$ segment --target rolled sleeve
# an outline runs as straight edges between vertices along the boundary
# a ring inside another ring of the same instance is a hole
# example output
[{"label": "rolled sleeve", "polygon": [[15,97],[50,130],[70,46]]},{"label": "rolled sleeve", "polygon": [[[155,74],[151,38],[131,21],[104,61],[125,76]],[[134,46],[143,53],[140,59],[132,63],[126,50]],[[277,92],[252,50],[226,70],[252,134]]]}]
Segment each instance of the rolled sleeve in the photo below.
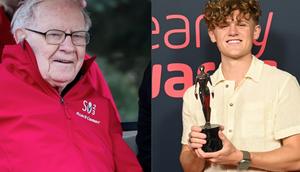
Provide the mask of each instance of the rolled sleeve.
[{"label": "rolled sleeve", "polygon": [[298,83],[295,77],[291,76],[284,82],[282,89],[280,89],[279,94],[279,98],[278,102],[275,121],[274,130],[275,139],[278,140],[300,133],[300,88]]}]

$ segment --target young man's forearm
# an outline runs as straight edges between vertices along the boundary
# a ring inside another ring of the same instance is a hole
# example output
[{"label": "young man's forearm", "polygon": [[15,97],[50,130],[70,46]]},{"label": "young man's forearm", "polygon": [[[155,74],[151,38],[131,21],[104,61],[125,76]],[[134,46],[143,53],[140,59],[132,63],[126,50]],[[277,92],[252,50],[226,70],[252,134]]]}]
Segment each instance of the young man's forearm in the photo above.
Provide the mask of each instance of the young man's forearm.
[{"label": "young man's forearm", "polygon": [[261,169],[273,171],[299,171],[300,169],[300,135],[296,135],[290,137],[283,140],[283,146],[279,148],[269,152],[263,152],[251,153],[251,167],[259,168]]},{"label": "young man's forearm", "polygon": [[289,148],[282,147],[273,151],[260,153],[251,153],[251,167],[253,167],[271,171],[296,171],[300,170],[300,161],[299,157],[300,153],[298,150],[294,150]]},{"label": "young man's forearm", "polygon": [[202,172],[204,170],[205,164],[205,160],[198,157],[197,156],[187,145],[183,145],[182,150],[180,156],[180,162],[182,167],[184,171],[185,172]]}]

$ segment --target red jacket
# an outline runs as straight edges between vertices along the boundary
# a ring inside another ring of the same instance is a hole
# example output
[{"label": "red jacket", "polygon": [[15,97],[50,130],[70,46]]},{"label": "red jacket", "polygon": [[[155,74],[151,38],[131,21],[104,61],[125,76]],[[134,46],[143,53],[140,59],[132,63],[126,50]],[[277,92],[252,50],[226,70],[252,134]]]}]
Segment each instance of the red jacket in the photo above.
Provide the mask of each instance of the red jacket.
[{"label": "red jacket", "polygon": [[[95,88],[97,88],[98,93],[109,99],[112,103],[113,106],[116,111],[116,113],[118,121],[120,121],[120,119],[118,111],[115,104],[109,88],[101,71],[98,66],[94,61],[90,68],[90,73],[92,73],[93,80],[92,78],[91,82]],[[3,49],[5,45],[11,45],[15,44],[15,41],[12,34],[11,33],[10,22],[7,16],[6,15],[3,7],[0,7],[0,63]],[[89,55],[84,58],[89,59]]]},{"label": "red jacket", "polygon": [[115,111],[110,100],[99,95],[93,83],[93,73],[90,69],[93,59],[85,60],[79,78],[67,91],[64,95],[60,96],[55,89],[50,86],[40,75],[34,55],[28,43],[24,41],[24,47],[20,44],[6,47],[3,53],[3,61],[0,65],[0,93],[2,97],[0,100],[0,172],[99,172],[138,172],[142,171],[134,154],[123,140],[121,128]]},{"label": "red jacket", "polygon": [[[4,8],[0,6],[0,56],[1,58],[3,48],[4,48],[4,45],[11,44],[15,44],[15,42],[13,36],[10,31],[10,22],[5,13]],[[1,59],[0,60],[1,62]]]}]

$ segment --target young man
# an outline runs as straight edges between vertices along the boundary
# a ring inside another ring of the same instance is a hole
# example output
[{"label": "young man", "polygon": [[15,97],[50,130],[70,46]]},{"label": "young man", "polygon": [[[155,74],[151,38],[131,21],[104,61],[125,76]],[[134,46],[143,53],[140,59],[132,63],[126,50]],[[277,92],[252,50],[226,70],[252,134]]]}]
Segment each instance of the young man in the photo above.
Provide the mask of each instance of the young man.
[{"label": "young man", "polygon": [[223,148],[217,152],[209,153],[203,152],[201,148],[206,142],[206,135],[201,132],[200,126],[205,124],[203,112],[199,102],[194,95],[194,87],[189,88],[186,92],[183,98],[183,122],[182,149],[180,157],[180,162],[185,172],[204,171],[235,171],[239,170],[260,171],[291,171],[300,170],[300,119],[299,115],[300,111],[300,90],[299,85],[295,77],[283,71],[265,64],[251,54],[252,41],[258,38],[261,31],[258,21],[261,14],[258,0],[210,0],[207,4],[205,10],[205,17],[208,27],[208,31],[211,41],[217,45],[221,55],[221,63],[218,69],[211,77],[212,85],[208,84],[214,95],[210,102],[211,110],[211,123],[221,124],[224,128],[219,134],[223,144]]}]

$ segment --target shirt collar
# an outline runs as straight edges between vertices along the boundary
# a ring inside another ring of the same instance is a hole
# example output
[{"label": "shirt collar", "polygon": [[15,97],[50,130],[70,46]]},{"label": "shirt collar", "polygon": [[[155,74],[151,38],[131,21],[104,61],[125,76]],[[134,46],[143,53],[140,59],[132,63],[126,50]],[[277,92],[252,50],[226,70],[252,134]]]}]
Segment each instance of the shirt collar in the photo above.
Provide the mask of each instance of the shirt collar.
[{"label": "shirt collar", "polygon": [[263,67],[264,62],[260,60],[256,57],[253,54],[252,59],[252,61],[249,69],[245,76],[245,78],[249,78],[254,80],[255,82],[259,82],[261,75]]},{"label": "shirt collar", "polygon": [[218,68],[211,77],[212,85],[215,86],[219,83],[225,80],[225,79],[223,75],[222,71],[221,62]]},{"label": "shirt collar", "polygon": [[[252,54],[252,59],[251,64],[247,73],[246,72],[245,78],[249,78],[254,80],[255,82],[259,82],[263,67],[263,65],[264,63],[253,55]],[[215,86],[221,82],[225,81],[224,74],[223,76],[222,69],[222,64],[220,64],[218,68],[211,77],[213,87],[214,86]]]}]

